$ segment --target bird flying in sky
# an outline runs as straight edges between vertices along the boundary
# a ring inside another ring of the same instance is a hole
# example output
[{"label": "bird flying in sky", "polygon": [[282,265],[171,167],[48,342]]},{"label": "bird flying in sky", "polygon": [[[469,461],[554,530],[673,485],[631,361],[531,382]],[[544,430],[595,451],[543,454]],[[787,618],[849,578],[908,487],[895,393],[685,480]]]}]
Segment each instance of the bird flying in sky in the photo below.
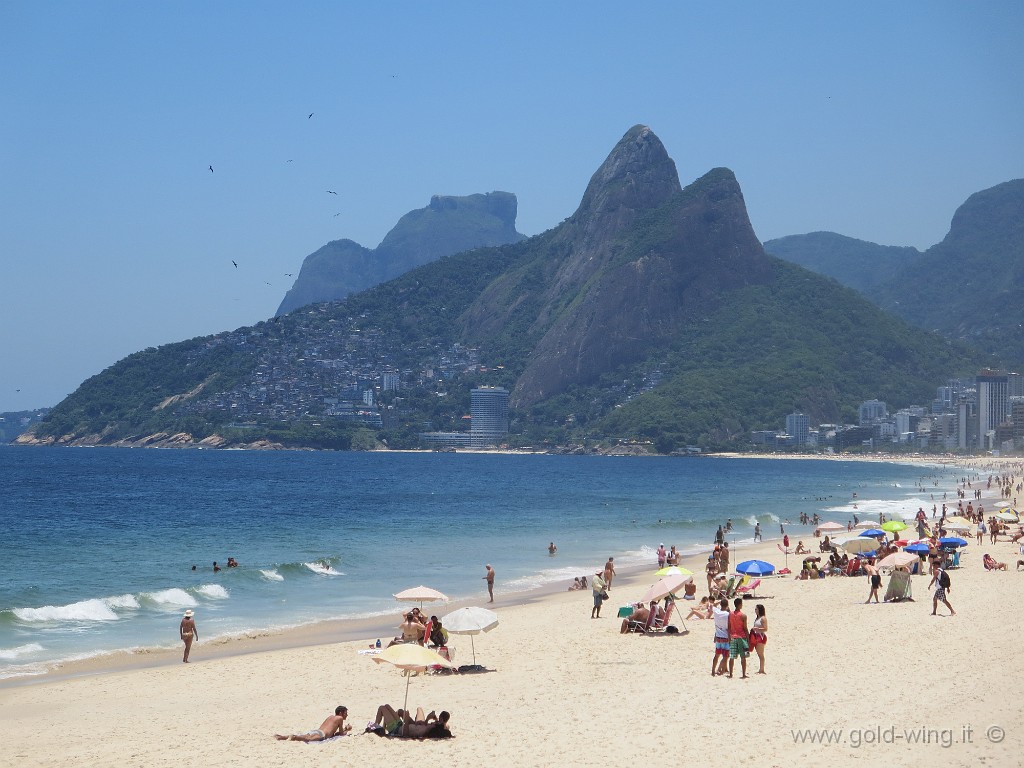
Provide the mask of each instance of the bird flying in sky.
[{"label": "bird flying in sky", "polygon": [[214,171],[213,167],[211,164],[209,167],[210,172],[213,173]]},{"label": "bird flying in sky", "polygon": [[231,260],[231,262],[236,269],[238,268],[238,263],[233,260]]}]

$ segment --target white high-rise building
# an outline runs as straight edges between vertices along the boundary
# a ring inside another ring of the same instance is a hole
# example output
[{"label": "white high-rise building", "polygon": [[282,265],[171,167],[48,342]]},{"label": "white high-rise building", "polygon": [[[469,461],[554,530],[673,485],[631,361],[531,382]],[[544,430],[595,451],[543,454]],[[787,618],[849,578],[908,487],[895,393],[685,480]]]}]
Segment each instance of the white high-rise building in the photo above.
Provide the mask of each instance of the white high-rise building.
[{"label": "white high-rise building", "polygon": [[508,433],[508,409],[509,391],[501,387],[479,387],[471,390],[471,403],[470,407],[471,421],[471,446],[478,447],[496,445],[504,441]]},{"label": "white high-rise building", "polygon": [[992,449],[990,433],[994,433],[996,427],[1007,420],[1010,414],[1008,384],[1008,374],[991,370],[984,370],[977,375],[976,379],[979,428],[979,440],[983,449]]},{"label": "white high-rise building", "polygon": [[878,400],[870,400],[861,404],[859,408],[859,426],[871,426],[882,420],[886,419],[888,415],[886,403]]}]

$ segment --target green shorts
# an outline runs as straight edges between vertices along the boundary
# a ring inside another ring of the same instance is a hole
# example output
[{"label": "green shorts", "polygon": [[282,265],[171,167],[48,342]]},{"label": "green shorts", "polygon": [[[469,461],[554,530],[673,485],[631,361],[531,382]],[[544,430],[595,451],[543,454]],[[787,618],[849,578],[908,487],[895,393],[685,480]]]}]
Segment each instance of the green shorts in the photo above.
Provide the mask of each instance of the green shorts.
[{"label": "green shorts", "polygon": [[730,659],[741,658],[746,658],[749,654],[749,648],[748,641],[743,638],[734,638],[730,640],[729,655]]}]

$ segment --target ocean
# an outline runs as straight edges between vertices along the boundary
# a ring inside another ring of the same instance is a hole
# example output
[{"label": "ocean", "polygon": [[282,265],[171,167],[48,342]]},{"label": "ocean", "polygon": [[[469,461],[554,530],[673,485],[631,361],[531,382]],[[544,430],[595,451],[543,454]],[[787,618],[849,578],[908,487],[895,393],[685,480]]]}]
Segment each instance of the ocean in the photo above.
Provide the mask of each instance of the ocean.
[{"label": "ocean", "polygon": [[[955,484],[966,472],[952,467],[828,460],[510,455],[455,453],[378,453],[22,448],[0,448],[0,679],[40,674],[58,662],[125,650],[179,647],[177,628],[183,609],[194,608],[202,639],[299,626],[330,619],[395,614],[394,592],[424,584],[455,598],[486,597],[483,575],[488,562],[497,570],[496,595],[517,592],[595,572],[610,555],[622,566],[652,562],[659,543],[690,553],[709,548],[718,525],[732,519],[738,560],[758,521],[766,538],[779,537],[782,523],[793,540],[811,538],[811,528],[796,524],[802,512],[845,524],[853,514],[909,518],[946,492],[955,505]],[[237,558],[239,568],[225,568],[228,557]],[[552,540],[559,552],[548,556]]]}]

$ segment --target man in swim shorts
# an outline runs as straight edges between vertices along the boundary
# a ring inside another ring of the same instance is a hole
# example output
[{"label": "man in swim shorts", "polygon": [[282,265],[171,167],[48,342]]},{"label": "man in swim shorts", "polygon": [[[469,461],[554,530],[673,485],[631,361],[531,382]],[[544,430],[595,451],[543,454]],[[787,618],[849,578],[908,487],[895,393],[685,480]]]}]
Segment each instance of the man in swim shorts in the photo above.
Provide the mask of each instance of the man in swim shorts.
[{"label": "man in swim shorts", "polygon": [[715,626],[714,646],[715,650],[712,661],[711,672],[712,676],[725,674],[729,653],[728,618],[729,620],[728,602],[723,597],[717,607],[712,607],[712,616]]},{"label": "man in swim shorts", "polygon": [[347,708],[343,706],[337,706],[334,716],[329,716],[318,728],[302,734],[283,735],[275,734],[276,740],[286,740],[306,742],[316,742],[339,736],[351,731],[352,727],[345,723],[348,712]]}]

